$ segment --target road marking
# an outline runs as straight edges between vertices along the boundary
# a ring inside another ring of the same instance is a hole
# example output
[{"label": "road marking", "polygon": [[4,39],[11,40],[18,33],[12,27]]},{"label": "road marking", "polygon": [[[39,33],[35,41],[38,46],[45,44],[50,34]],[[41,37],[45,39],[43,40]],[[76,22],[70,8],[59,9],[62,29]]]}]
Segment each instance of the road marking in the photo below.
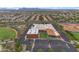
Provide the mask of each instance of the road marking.
[{"label": "road marking", "polygon": [[66,42],[66,46],[69,48],[70,48],[68,44]]},{"label": "road marking", "polygon": [[35,39],[33,39],[33,42],[31,50],[32,52],[35,45]]}]

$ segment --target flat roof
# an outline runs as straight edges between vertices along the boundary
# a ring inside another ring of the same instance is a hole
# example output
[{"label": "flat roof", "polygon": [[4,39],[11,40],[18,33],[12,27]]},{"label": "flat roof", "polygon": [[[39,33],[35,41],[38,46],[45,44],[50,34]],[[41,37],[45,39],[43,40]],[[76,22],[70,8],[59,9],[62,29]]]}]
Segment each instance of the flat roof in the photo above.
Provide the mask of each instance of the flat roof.
[{"label": "flat roof", "polygon": [[27,33],[28,34],[38,34],[38,29],[32,28],[33,29],[29,29]]},{"label": "flat roof", "polygon": [[39,30],[46,30],[48,35],[52,35],[59,36],[59,34],[53,26],[52,24],[33,24],[33,26],[28,30],[27,34],[38,34]]},{"label": "flat roof", "polygon": [[48,35],[52,35],[55,36],[55,34],[52,29],[47,29],[47,33]]}]

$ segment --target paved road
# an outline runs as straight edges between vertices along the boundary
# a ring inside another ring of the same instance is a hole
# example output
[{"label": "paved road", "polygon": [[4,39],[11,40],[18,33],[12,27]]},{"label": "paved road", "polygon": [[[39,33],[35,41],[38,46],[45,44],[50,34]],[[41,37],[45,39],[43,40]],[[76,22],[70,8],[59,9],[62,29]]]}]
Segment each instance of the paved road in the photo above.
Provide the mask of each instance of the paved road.
[{"label": "paved road", "polygon": [[57,52],[76,52],[76,49],[72,48],[73,47],[72,44],[69,44],[60,40],[52,40],[50,41],[51,49],[52,47],[54,51]]},{"label": "paved road", "polygon": [[35,46],[34,46],[32,51],[36,52],[40,52],[37,50],[42,49],[42,51],[45,51],[43,52],[48,51],[49,45],[50,43],[51,49],[53,49],[52,53],[53,51],[56,52],[76,52],[76,50],[71,47],[73,47],[72,44],[67,43],[61,40],[53,40],[55,39],[48,40],[44,40],[36,39],[35,44]]}]

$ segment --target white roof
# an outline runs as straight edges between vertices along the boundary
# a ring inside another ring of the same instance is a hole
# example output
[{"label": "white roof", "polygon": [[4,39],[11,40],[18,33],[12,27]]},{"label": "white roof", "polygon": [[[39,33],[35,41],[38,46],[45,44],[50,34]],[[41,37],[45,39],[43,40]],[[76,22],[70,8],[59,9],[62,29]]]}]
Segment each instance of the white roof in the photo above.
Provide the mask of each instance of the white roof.
[{"label": "white roof", "polygon": [[59,35],[59,34],[53,26],[52,24],[32,24],[35,26],[30,27],[32,28],[28,30],[27,34],[38,34],[39,30],[43,30],[50,29],[54,30],[55,34],[58,35]]},{"label": "white roof", "polygon": [[29,29],[27,33],[28,34],[38,34],[38,29],[32,28],[33,29]]}]

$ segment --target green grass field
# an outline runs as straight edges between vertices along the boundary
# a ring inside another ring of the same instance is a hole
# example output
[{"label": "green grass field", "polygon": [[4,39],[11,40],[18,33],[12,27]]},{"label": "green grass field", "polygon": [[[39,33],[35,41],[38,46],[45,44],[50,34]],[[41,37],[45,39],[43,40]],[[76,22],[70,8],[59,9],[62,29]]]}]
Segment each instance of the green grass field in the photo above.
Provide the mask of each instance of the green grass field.
[{"label": "green grass field", "polygon": [[71,40],[75,40],[79,41],[79,32],[72,32],[66,31],[68,36]]},{"label": "green grass field", "polygon": [[12,28],[0,27],[0,40],[10,39],[14,39],[16,36],[16,32],[11,29]]},{"label": "green grass field", "polygon": [[79,32],[71,32],[72,36],[73,34],[75,38],[79,40]]}]

